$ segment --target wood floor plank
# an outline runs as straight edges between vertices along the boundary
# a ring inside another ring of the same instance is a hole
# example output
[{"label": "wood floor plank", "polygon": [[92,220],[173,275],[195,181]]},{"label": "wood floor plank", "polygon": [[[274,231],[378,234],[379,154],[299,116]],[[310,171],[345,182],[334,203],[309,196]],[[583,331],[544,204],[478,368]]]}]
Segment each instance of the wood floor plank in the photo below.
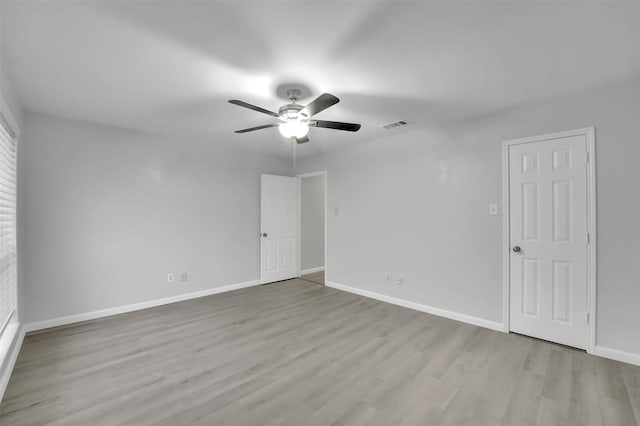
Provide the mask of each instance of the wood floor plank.
[{"label": "wood floor plank", "polygon": [[573,351],[571,390],[570,397],[571,398],[569,411],[568,424],[574,426],[604,426],[601,405],[592,403],[598,401],[599,397],[596,369],[594,366],[595,357],[589,356],[583,352],[579,351]]},{"label": "wood floor plank", "polygon": [[315,282],[315,283],[324,285],[325,283],[325,273],[324,271],[320,271],[318,272],[311,273],[309,274],[303,275],[299,278],[306,280],[306,281]]},{"label": "wood floor plank", "polygon": [[[640,368],[595,357],[579,351],[522,336],[492,331],[350,294],[303,279],[249,288],[44,331],[27,336],[0,408],[0,425],[244,425],[425,425],[518,425],[551,424],[637,426],[640,410]],[[321,272],[310,277],[320,282]]]},{"label": "wood floor plank", "polygon": [[622,372],[628,393],[635,417],[635,421],[640,425],[640,369],[624,363],[621,367]]}]

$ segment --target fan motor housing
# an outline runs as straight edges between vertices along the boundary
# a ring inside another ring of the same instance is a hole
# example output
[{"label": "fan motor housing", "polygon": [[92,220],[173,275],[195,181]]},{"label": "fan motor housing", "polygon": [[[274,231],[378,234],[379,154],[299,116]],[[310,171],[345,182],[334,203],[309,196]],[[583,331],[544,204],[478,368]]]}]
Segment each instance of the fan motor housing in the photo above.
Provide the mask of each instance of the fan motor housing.
[{"label": "fan motor housing", "polygon": [[288,104],[279,108],[279,114],[282,119],[289,120],[302,118],[299,113],[304,107],[302,105],[294,104]]}]

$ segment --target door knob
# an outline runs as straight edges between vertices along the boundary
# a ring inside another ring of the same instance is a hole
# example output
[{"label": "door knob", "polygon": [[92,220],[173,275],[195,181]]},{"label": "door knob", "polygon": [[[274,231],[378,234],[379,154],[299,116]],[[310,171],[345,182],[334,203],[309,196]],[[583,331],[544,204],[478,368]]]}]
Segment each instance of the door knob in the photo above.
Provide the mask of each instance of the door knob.
[{"label": "door knob", "polygon": [[262,233],[262,237],[266,237],[269,235],[266,233]]},{"label": "door knob", "polygon": [[521,252],[521,248],[518,246],[514,246],[512,250],[513,250],[513,252],[517,253]]}]

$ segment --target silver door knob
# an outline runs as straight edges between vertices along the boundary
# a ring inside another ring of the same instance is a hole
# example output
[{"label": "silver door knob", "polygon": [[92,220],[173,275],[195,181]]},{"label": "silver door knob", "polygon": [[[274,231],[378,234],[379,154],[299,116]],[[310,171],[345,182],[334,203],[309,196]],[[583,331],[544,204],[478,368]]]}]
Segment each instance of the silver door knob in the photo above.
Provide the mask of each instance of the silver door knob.
[{"label": "silver door knob", "polygon": [[521,252],[521,248],[518,246],[514,246],[512,250],[513,250],[513,252],[517,253]]},{"label": "silver door knob", "polygon": [[269,235],[266,233],[262,233],[262,237],[266,237]]}]

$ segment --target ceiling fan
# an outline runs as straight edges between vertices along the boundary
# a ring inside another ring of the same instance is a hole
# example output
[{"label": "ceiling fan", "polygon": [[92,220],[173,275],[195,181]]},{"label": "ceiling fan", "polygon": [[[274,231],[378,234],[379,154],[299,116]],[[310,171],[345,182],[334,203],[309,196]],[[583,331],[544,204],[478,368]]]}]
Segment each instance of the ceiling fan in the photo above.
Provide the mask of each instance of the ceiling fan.
[{"label": "ceiling fan", "polygon": [[257,130],[274,127],[278,127],[281,134],[288,138],[294,138],[299,144],[309,142],[308,133],[310,127],[327,128],[346,131],[355,132],[361,128],[360,124],[311,119],[314,115],[338,103],[340,98],[328,93],[324,93],[305,106],[296,103],[301,94],[301,90],[296,89],[287,90],[287,95],[292,102],[282,106],[277,113],[265,109],[239,100],[228,100],[232,104],[247,108],[278,118],[282,122],[243,129],[234,131],[237,133],[244,133]]}]

